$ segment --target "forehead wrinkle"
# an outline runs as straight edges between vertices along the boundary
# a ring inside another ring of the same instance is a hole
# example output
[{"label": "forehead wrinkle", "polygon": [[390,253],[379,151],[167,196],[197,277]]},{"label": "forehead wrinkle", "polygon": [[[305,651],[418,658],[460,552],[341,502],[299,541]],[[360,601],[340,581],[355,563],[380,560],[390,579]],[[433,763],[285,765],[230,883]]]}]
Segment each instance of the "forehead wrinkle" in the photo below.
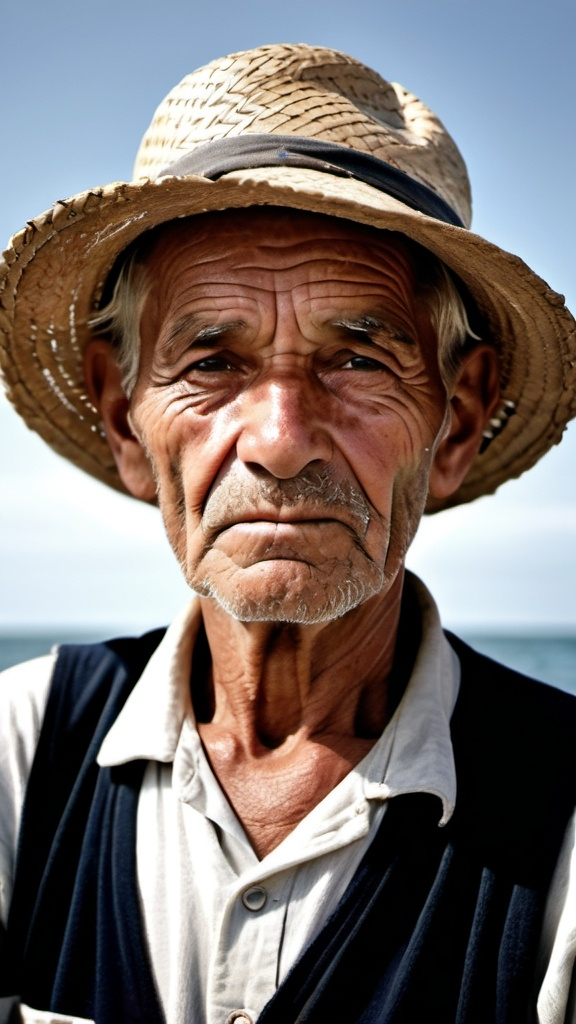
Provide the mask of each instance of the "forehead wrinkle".
[{"label": "forehead wrinkle", "polygon": [[[234,244],[234,238],[172,238],[159,245],[148,259],[152,272],[158,257],[162,263],[168,259],[170,267],[169,289],[173,290],[180,278],[199,271],[198,284],[243,283],[230,280],[239,273],[245,272],[259,276],[254,286],[266,287],[264,279],[268,273],[273,279],[279,271],[298,274],[304,268],[307,281],[330,280],[347,282],[346,267],[350,270],[350,283],[356,283],[359,267],[365,274],[365,284],[391,281],[398,286],[398,277],[414,288],[414,267],[410,256],[400,244],[392,245],[353,238],[322,238],[317,236],[291,243],[281,237],[270,239],[268,232],[259,240],[253,231],[245,244]],[[214,279],[207,283],[205,271],[207,267],[214,271]],[[322,268],[320,275],[316,272],[319,264]]]},{"label": "forehead wrinkle", "polygon": [[[305,265],[311,273],[317,264],[331,265],[341,271],[342,265],[359,266],[386,276],[393,274],[395,266],[413,273],[413,262],[402,246],[383,243],[372,243],[354,238],[324,238],[313,235],[308,239],[287,243],[283,237],[271,238],[267,235],[260,239],[252,232],[250,237],[235,244],[233,239],[213,237],[200,240],[193,238],[185,241],[173,240],[171,245],[166,246],[162,255],[168,255],[171,249],[177,259],[186,251],[191,255],[184,272],[221,263],[231,264],[234,271],[253,271],[257,273],[291,270],[297,271]],[[262,267],[262,259],[269,261],[268,266]]]},{"label": "forehead wrinkle", "polygon": [[300,258],[294,259],[288,250],[279,249],[274,251],[285,258],[277,260],[275,266],[264,268],[255,260],[236,264],[237,268],[260,274],[267,270],[274,275],[287,273],[297,275],[303,271],[301,284],[309,283],[364,284],[368,286],[386,285],[390,281],[394,287],[401,281],[403,286],[408,284],[408,291],[414,288],[414,275],[411,263],[407,260],[382,259],[376,255],[367,260],[365,254],[350,252],[340,254],[332,252],[311,253],[309,244]]},{"label": "forehead wrinkle", "polygon": [[250,248],[258,248],[271,254],[288,253],[302,245],[312,249],[316,244],[331,250],[338,259],[360,249],[379,259],[383,258],[400,260],[406,265],[413,266],[408,239],[397,232],[381,231],[349,220],[323,216],[322,214],[278,208],[257,208],[208,213],[174,221],[162,226],[159,236],[147,257],[152,259],[158,254],[187,250],[195,257],[194,262],[209,263],[220,258],[234,257]]}]

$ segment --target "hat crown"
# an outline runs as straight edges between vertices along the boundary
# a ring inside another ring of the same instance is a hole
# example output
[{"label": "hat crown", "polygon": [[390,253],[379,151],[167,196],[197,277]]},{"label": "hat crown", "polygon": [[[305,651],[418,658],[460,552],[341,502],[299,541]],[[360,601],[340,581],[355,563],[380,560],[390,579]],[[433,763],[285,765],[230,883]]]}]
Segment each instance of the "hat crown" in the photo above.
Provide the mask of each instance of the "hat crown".
[{"label": "hat crown", "polygon": [[[485,318],[488,335],[500,349],[503,406],[490,425],[491,443],[477,457],[457,492],[442,504],[458,504],[488,493],[534,464],[559,439],[568,420],[576,415],[576,325],[560,298],[519,259],[455,224],[434,207],[449,205],[468,223],[469,194],[466,170],[457,148],[439,120],[422,103],[398,85],[388,83],[358,61],[336,51],[302,45],[269,46],[224,58],[185,78],[161,104],[141,146],[133,182],[116,181],[57,202],[16,234],[0,260],[0,363],[7,394],[26,422],[60,453],[112,487],[124,490],[97,411],[88,396],[83,371],[83,352],[93,336],[90,324],[105,282],[118,257],[140,235],[174,218],[257,205],[286,207],[346,219],[377,229],[402,232],[442,260],[463,282]],[[223,171],[205,162],[207,150],[226,154]],[[271,153],[279,158],[276,163],[256,162]],[[187,168],[206,168],[206,177]]]},{"label": "hat crown", "polygon": [[263,133],[300,136],[340,144],[383,160],[431,189],[458,213],[463,223],[469,226],[471,215],[470,187],[466,167],[457,146],[435,114],[402,86],[388,82],[363,64],[339,51],[302,44],[265,46],[219,59],[186,76],[163,100],[141,142],[134,169],[134,179],[155,178],[171,163],[205,143],[236,135]]}]

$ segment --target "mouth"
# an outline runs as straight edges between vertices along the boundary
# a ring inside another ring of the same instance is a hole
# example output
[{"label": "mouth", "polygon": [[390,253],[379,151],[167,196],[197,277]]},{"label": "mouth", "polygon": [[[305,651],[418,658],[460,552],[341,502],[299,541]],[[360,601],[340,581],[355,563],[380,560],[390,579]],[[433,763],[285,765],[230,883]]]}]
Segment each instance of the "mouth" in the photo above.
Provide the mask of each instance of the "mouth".
[{"label": "mouth", "polygon": [[282,562],[301,563],[312,566],[340,560],[348,556],[351,548],[362,546],[356,533],[346,524],[337,519],[324,517],[279,519],[275,517],[235,519],[211,534],[205,546],[205,553],[219,551],[246,568],[258,563]]},{"label": "mouth", "polygon": [[225,478],[208,497],[203,511],[202,526],[205,537],[210,538],[236,527],[259,523],[262,528],[293,528],[332,523],[346,529],[362,540],[365,536],[371,519],[371,510],[363,493],[347,481],[335,481],[327,473],[305,474],[289,480],[260,481]]},{"label": "mouth", "polygon": [[249,513],[237,515],[218,524],[211,525],[209,534],[213,539],[231,531],[242,532],[249,534],[272,534],[279,539],[295,537],[307,529],[335,526],[342,528],[350,532],[355,532],[348,522],[333,515],[327,516],[325,511],[303,515],[288,511],[285,515],[271,515],[270,513],[253,511]]}]

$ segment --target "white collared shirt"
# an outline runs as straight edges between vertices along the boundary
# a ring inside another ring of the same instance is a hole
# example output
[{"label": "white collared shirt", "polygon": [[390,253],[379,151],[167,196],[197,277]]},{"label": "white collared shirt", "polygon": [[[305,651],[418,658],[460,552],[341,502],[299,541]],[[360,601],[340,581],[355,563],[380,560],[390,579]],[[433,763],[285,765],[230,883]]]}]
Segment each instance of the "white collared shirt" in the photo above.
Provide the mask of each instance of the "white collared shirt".
[{"label": "white collared shirt", "polygon": [[[436,606],[424,586],[415,581],[422,613],[422,642],[410,681],[394,716],[368,755],[306,816],[286,839],[260,862],[211,770],[195,727],[190,698],[192,651],[201,616],[196,600],[171,625],[103,743],[97,761],[109,766],[140,758],[149,761],[139,799],[137,833],[137,872],[145,928],[153,969],[165,1015],[170,1024],[224,1024],[233,1011],[245,1010],[246,1020],[255,1020],[302,950],[318,932],[344,892],[377,829],[390,798],[407,792],[429,792],[437,796],[439,826],[450,820],[457,794],[449,725],[459,686],[459,662],[441,630]],[[11,751],[0,753],[0,811],[8,825],[0,840],[0,914],[5,916],[9,902],[14,853],[21,802],[43,712],[53,660],[47,657],[3,673],[13,694],[12,712],[21,740],[10,740]],[[543,971],[550,960],[549,976],[541,994],[542,1024],[559,1024],[564,1020],[566,963],[553,964],[562,952],[544,956]],[[548,951],[553,946],[558,908],[552,911]],[[574,909],[563,914],[565,933],[576,917]]]}]

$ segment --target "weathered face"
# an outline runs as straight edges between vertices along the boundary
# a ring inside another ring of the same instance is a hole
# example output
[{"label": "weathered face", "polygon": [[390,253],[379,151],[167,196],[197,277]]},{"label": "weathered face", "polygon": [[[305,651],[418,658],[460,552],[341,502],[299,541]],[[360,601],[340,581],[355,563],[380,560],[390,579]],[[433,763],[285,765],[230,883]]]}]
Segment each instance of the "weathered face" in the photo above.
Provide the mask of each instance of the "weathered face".
[{"label": "weathered face", "polygon": [[190,586],[239,618],[316,623],[338,616],[388,588],[400,569],[425,504],[431,458],[445,419],[446,397],[437,367],[436,342],[425,314],[417,307],[412,265],[403,244],[348,223],[307,214],[250,211],[208,216],[166,232],[151,255],[149,268],[152,290],[141,321],[142,359],[131,407],[132,422],[153,464],[166,530]]}]

